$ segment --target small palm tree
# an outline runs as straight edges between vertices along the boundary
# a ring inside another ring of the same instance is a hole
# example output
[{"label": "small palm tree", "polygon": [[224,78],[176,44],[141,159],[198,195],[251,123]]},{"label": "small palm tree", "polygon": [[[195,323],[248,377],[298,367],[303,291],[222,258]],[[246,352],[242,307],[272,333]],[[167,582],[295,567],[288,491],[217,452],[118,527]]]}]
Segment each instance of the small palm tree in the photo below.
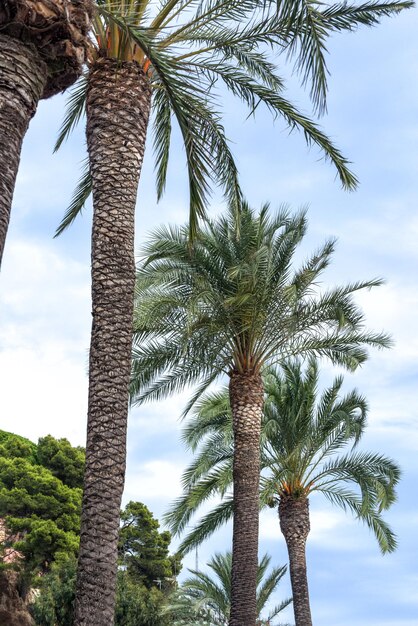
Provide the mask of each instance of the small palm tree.
[{"label": "small palm tree", "polygon": [[[396,546],[394,535],[381,516],[381,511],[388,508],[395,500],[395,487],[399,479],[399,467],[387,457],[354,449],[365,430],[367,408],[365,399],[354,390],[341,398],[342,377],[336,378],[332,386],[325,390],[318,399],[318,364],[311,358],[304,374],[300,363],[293,361],[283,364],[283,373],[271,368],[264,376],[266,397],[261,432],[261,458],[262,476],[260,488],[260,506],[277,506],[281,529],[288,547],[296,626],[311,626],[311,621],[305,553],[305,546],[310,528],[309,513],[309,497],[316,492],[323,494],[334,504],[350,511],[373,531],[383,553],[393,551]],[[233,448],[232,424],[227,391],[208,395],[200,401],[184,432],[184,439],[193,450],[200,451],[184,475],[185,494],[175,504],[166,518],[173,531],[180,532],[205,500],[215,494],[221,495],[225,500],[204,517],[192,532],[183,541],[180,550],[188,550],[205,539],[232,515],[231,498],[225,496],[231,489]],[[351,445],[347,452],[342,451]]]},{"label": "small palm tree", "polygon": [[[205,626],[227,626],[229,621],[231,605],[231,580],[232,558],[231,551],[224,554],[215,554],[208,564],[215,576],[200,571],[190,570],[192,576],[184,581],[178,591],[172,598],[165,613],[173,617],[173,626],[185,626],[195,624],[201,624]],[[286,566],[273,568],[268,575],[267,571],[272,557],[265,554],[258,565],[257,576],[257,624],[267,623],[274,626],[272,621],[291,603],[291,599],[287,599],[272,608],[266,618],[261,617],[266,605],[270,600],[286,571]]]},{"label": "small palm tree", "polygon": [[260,434],[264,397],[262,372],[268,364],[279,363],[291,356],[319,355],[353,370],[367,358],[366,345],[383,347],[389,344],[387,335],[365,331],[363,316],[353,301],[355,291],[379,285],[380,281],[370,281],[333,289],[321,294],[317,286],[319,277],[330,261],[335,244],[330,240],[298,270],[292,270],[293,256],[305,233],[307,224],[304,213],[291,218],[285,211],[270,219],[267,205],[257,215],[245,204],[238,218],[231,210],[227,216],[207,223],[191,248],[188,228],[160,228],[145,249],[146,261],[138,272],[133,363],[132,400],[158,399],[191,384],[200,383],[191,403],[221,374],[229,375],[229,392],[233,421],[234,443],[233,479],[234,485],[234,507],[231,626],[255,626],[255,596],[258,549]]},{"label": "small palm tree", "polygon": [[236,167],[220,122],[218,83],[222,84],[245,103],[253,113],[261,102],[274,114],[283,117],[289,127],[302,130],[308,143],[315,143],[334,164],[344,187],[354,188],[356,180],[340,152],[315,124],[285,99],[283,83],[266,51],[266,44],[295,56],[301,74],[314,85],[313,98],[319,105],[323,102],[326,88],[324,59],[325,39],[330,32],[377,23],[382,16],[397,12],[410,4],[403,2],[340,6],[307,8],[306,1],[278,3],[279,11],[267,0],[165,0],[161,3],[150,0],[97,0],[86,76],[78,83],[69,100],[69,107],[57,144],[58,148],[85,110],[88,156],[87,168],[58,232],[67,226],[81,209],[88,195],[93,192],[92,275],[92,329],[89,370],[89,396],[85,479],[77,589],[76,624],[91,623],[109,625],[114,606],[118,524],[126,458],[126,436],[135,273],[134,256],[134,219],[137,190],[145,149],[149,120],[153,119],[158,197],[163,193],[166,180],[173,119],[180,129],[185,151],[190,193],[190,235],[196,234],[198,218],[204,215],[212,182],[221,185],[231,206],[238,210],[242,201]]},{"label": "small palm tree", "polygon": [[23,139],[31,119],[36,111],[39,100],[63,91],[77,80],[80,76],[88,45],[88,33],[92,8],[92,0],[7,0],[2,0],[0,8],[0,160],[2,164],[0,178],[0,265],[2,259],[10,215],[11,206]]}]

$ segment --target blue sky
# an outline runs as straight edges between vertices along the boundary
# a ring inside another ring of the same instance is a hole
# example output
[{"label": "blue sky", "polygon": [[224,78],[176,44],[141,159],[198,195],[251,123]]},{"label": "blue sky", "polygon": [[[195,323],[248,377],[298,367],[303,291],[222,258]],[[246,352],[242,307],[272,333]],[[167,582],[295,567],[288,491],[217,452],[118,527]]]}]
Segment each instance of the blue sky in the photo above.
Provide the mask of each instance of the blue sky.
[{"label": "blue sky", "polygon": [[[372,30],[363,29],[354,34],[335,37],[329,43],[330,85],[327,114],[320,123],[352,162],[361,183],[357,193],[342,192],[331,165],[324,163],[315,149],[307,150],[301,135],[289,135],[280,119],[273,123],[267,113],[259,110],[257,120],[246,120],[246,111],[226,96],[224,121],[236,156],[245,193],[253,207],[269,200],[274,211],[283,201],[295,209],[308,204],[310,226],[301,258],[330,236],[339,238],[334,262],[323,278],[329,284],[383,276],[387,284],[360,297],[370,328],[389,331],[395,339],[394,350],[373,354],[362,370],[346,377],[346,389],[355,386],[367,396],[370,406],[369,425],[362,447],[388,454],[399,462],[403,471],[398,501],[387,517],[400,538],[397,553],[382,558],[375,541],[366,528],[318,498],[311,498],[312,529],[308,544],[308,563],[314,623],[324,626],[416,626],[418,619],[417,523],[418,435],[417,411],[418,337],[416,326],[418,303],[418,184],[418,13],[415,9]],[[58,97],[41,104],[25,140],[10,229],[0,277],[0,427],[35,439],[48,433],[69,439],[74,444],[84,444],[87,394],[87,361],[90,325],[89,255],[91,218],[89,209],[67,234],[53,241],[52,235],[68,203],[85,150],[82,126],[55,157],[51,150],[62,116],[64,98]],[[133,409],[130,418],[128,467],[125,499],[143,500],[158,517],[180,491],[179,479],[189,457],[179,443],[180,424],[178,420],[187,393],[159,404]],[[156,205],[151,149],[147,154],[138,196],[137,248],[148,231],[162,222],[183,223],[187,218],[187,188],[183,154],[175,145],[166,197]],[[286,551],[274,510],[261,517],[260,552],[269,551],[275,563],[286,563]],[[198,551],[201,567],[212,553],[229,547],[230,529],[224,529]],[[291,77],[288,97],[308,111],[308,100]],[[323,373],[324,384],[334,375],[327,366]],[[288,594],[288,582],[281,587],[278,598]],[[195,555],[190,555],[185,563],[193,567]],[[222,208],[215,198],[211,212]]]}]

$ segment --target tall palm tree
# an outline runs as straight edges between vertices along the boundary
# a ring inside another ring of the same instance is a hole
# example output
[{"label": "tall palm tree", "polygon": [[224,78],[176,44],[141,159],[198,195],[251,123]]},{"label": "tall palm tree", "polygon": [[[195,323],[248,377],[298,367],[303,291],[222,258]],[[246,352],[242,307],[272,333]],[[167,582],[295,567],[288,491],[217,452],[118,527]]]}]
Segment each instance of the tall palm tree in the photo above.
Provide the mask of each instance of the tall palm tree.
[{"label": "tall palm tree", "polygon": [[255,626],[255,582],[257,573],[260,456],[259,447],[264,390],[261,373],[267,364],[278,363],[291,356],[319,355],[353,370],[367,358],[366,345],[385,347],[390,342],[385,334],[365,331],[363,316],[352,298],[355,292],[378,285],[379,280],[351,284],[321,293],[318,287],[319,277],[330,261],[335,244],[329,240],[296,271],[292,267],[294,254],[306,231],[307,222],[304,213],[292,217],[283,211],[270,218],[267,205],[256,215],[245,203],[238,217],[231,210],[228,215],[207,223],[191,248],[188,228],[159,228],[144,251],[146,260],[138,272],[133,361],[132,398],[137,402],[146,399],[158,399],[191,384],[200,383],[189,405],[220,375],[228,375],[234,437],[233,481],[234,485],[234,504],[231,626]]},{"label": "tall palm tree", "polygon": [[[231,551],[224,554],[215,554],[207,564],[215,576],[201,571],[190,570],[192,576],[186,579],[171,599],[165,612],[174,619],[173,626],[183,626],[195,624],[201,624],[207,626],[227,626],[229,619],[231,604],[231,580],[232,558]],[[267,572],[271,560],[270,556],[264,554],[258,566],[257,577],[257,624],[268,624],[274,626],[272,621],[291,603],[291,599],[287,599],[272,608],[267,617],[263,619],[262,614],[265,608],[286,572],[286,566],[273,568],[267,576]]]},{"label": "tall palm tree", "polygon": [[[273,368],[265,373],[265,402],[261,434],[261,460],[262,476],[260,488],[260,506],[277,506],[281,530],[285,538],[288,550],[296,626],[310,626],[312,622],[309,599],[305,547],[310,528],[309,497],[316,492],[321,493],[334,504],[352,512],[373,531],[383,553],[393,551],[396,546],[394,535],[381,516],[381,512],[394,502],[396,485],[400,475],[398,467],[393,461],[384,456],[354,449],[365,430],[367,406],[364,398],[355,390],[341,397],[342,377],[337,378],[318,398],[318,364],[311,358],[304,374],[301,363],[293,360],[284,364],[282,373]],[[223,497],[223,502],[205,516],[196,527],[183,541],[180,550],[188,550],[205,539],[232,515],[231,497],[224,497],[231,490],[233,449],[232,442],[232,422],[227,390],[202,398],[184,431],[184,439],[193,450],[200,449],[195,459],[183,475],[184,495],[176,502],[166,518],[173,531],[180,532],[200,506],[211,496],[217,494]]]},{"label": "tall palm tree", "polygon": [[93,0],[2,0],[0,8],[0,160],[2,164],[0,178],[0,265],[2,259],[9,219],[22,142],[30,121],[35,112],[40,98],[47,98],[66,89],[80,77],[88,43],[87,39]]},{"label": "tall palm tree", "polygon": [[119,512],[124,476],[134,280],[134,209],[150,114],[154,115],[154,144],[156,156],[158,196],[164,192],[173,117],[180,128],[186,154],[190,194],[190,233],[196,233],[198,217],[204,214],[211,182],[219,183],[225,190],[229,203],[238,210],[242,199],[236,168],[220,123],[215,88],[219,82],[246,103],[253,113],[261,101],[276,115],[282,116],[290,127],[302,130],[308,143],[315,143],[334,164],[344,187],[354,188],[356,180],[342,155],[314,123],[283,98],[283,83],[266,51],[266,44],[293,54],[304,77],[318,87],[313,98],[320,102],[326,87],[323,75],[315,70],[323,61],[326,35],[330,32],[354,28],[359,24],[374,25],[383,15],[390,15],[408,6],[409,2],[371,3],[357,7],[350,5],[313,8],[306,12],[306,2],[280,4],[280,12],[265,0],[165,0],[162,4],[149,0],[97,0],[87,74],[78,84],[70,99],[68,111],[57,143],[58,147],[86,109],[87,127],[88,166],[58,233],[67,226],[81,209],[88,194],[93,191],[92,274],[93,323],[90,355],[88,428],[85,483],[77,589],[76,623],[110,624],[113,609]]}]

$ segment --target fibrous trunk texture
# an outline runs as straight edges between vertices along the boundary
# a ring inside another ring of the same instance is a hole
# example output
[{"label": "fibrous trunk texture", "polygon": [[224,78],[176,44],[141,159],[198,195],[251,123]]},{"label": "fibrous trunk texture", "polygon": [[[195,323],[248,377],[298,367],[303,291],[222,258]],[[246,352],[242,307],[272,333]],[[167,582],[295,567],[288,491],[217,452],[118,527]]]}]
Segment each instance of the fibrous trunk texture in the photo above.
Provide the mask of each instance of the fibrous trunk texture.
[{"label": "fibrous trunk texture", "polygon": [[280,527],[286,541],[288,551],[295,620],[296,626],[312,626],[312,621],[310,608],[306,560],[306,541],[310,530],[309,509],[309,501],[307,497],[294,498],[290,495],[281,495],[279,506]]},{"label": "fibrous trunk texture", "polygon": [[256,600],[258,554],[259,502],[260,448],[260,435],[263,406],[263,386],[261,376],[257,373],[241,373],[233,372],[230,379],[229,388],[234,434],[234,454],[233,467],[234,501],[231,600],[230,626],[255,626],[257,617]]},{"label": "fibrous trunk texture", "polygon": [[113,625],[120,506],[125,474],[126,439],[132,336],[133,303],[135,276],[134,251],[134,216],[138,181],[143,158],[150,106],[150,88],[144,73],[135,62],[120,62],[110,59],[99,59],[91,69],[87,99],[87,139],[93,185],[92,282],[92,300],[93,314],[89,372],[89,397],[85,476],[76,600],[75,626],[109,626]]},{"label": "fibrous trunk texture", "polygon": [[16,176],[19,164],[22,141],[40,98],[47,98],[65,89],[74,83],[81,74],[89,43],[88,33],[93,6],[93,0],[0,0],[0,223],[0,265],[2,258],[9,221]]},{"label": "fibrous trunk texture", "polygon": [[47,69],[46,65],[39,56],[35,47],[31,45],[26,45],[15,39],[0,33],[0,161],[1,165],[0,178],[0,265],[2,259],[9,221],[15,182],[19,166],[22,142],[30,121],[36,110],[38,102],[43,92],[47,78]]},{"label": "fibrous trunk texture", "polygon": [[42,97],[46,98],[62,91],[74,83],[80,75],[85,61],[89,44],[88,32],[94,4],[92,0],[0,0],[0,32],[26,44],[34,45],[42,59],[46,63],[48,71],[48,78],[45,84]]}]

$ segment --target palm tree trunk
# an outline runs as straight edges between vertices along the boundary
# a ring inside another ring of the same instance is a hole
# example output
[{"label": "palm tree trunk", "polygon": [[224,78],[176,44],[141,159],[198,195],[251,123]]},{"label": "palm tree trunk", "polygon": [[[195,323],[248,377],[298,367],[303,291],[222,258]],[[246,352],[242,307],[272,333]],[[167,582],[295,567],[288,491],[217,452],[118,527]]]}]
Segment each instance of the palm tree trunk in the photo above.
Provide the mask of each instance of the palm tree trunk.
[{"label": "palm tree trunk", "polygon": [[134,245],[134,216],[138,182],[143,158],[150,106],[150,88],[147,79],[137,63],[100,59],[90,70],[87,100],[87,139],[93,185],[92,282],[92,300],[93,314],[89,374],[89,397],[85,478],[82,512],[75,618],[75,626],[109,626],[113,625],[120,507],[125,475],[128,392],[130,374],[134,286],[135,280]]},{"label": "palm tree trunk", "polygon": [[242,374],[232,371],[229,388],[234,434],[234,448],[233,471],[234,495],[233,537],[232,560],[231,603],[230,626],[255,626],[257,617],[256,598],[258,558],[259,502],[260,450],[260,435],[263,406],[263,384],[260,374],[250,372]]},{"label": "palm tree trunk", "polygon": [[279,506],[280,527],[286,541],[288,551],[295,620],[296,626],[312,626],[307,576],[306,555],[306,541],[310,530],[309,509],[309,501],[307,497],[294,498],[290,495],[281,495]]},{"label": "palm tree trunk", "polygon": [[41,59],[34,45],[27,45],[12,37],[0,33],[0,161],[1,165],[0,182],[0,264],[1,264],[9,222],[13,195],[20,158],[22,142],[28,127],[29,123],[35,112],[47,80],[47,66]]}]

